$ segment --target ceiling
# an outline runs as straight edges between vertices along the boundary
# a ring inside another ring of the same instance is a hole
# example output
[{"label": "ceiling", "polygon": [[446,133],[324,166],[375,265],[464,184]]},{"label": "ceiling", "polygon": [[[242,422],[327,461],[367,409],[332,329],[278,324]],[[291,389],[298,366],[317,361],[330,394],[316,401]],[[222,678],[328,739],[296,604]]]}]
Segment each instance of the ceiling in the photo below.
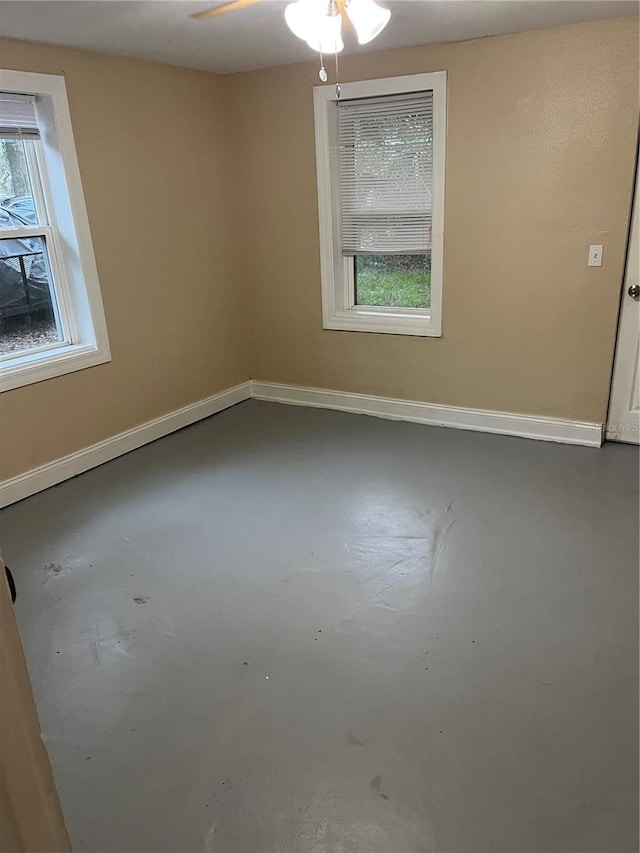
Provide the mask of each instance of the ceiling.
[{"label": "ceiling", "polygon": [[[283,15],[287,0],[262,0],[253,6],[203,22],[196,21],[189,15],[219,4],[189,0],[153,0],[149,2],[110,0],[0,0],[0,31],[4,36],[76,47],[124,56],[153,60],[220,73],[228,73],[308,60],[318,55],[288,30]],[[368,46],[359,47],[350,32],[345,39],[345,52],[380,50],[405,46],[459,40],[638,14],[638,0],[381,0],[392,12],[391,21],[383,33]]]}]

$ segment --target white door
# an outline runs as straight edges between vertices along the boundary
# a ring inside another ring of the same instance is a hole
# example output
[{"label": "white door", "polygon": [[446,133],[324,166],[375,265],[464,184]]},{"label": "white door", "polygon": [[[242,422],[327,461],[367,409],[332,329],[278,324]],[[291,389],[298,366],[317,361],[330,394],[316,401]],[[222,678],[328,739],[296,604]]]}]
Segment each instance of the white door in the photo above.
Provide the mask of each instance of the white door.
[{"label": "white door", "polygon": [[640,180],[636,179],[626,271],[623,291],[609,411],[607,420],[606,439],[640,444],[640,237]]}]

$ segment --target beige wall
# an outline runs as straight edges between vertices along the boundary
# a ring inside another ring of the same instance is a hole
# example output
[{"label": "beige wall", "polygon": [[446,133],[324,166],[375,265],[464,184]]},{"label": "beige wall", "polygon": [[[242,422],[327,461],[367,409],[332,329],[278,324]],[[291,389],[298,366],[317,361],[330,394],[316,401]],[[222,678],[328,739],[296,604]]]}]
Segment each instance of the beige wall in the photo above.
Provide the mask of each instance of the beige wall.
[{"label": "beige wall", "polygon": [[1,41],[0,64],[7,68],[65,75],[73,127],[113,357],[110,363],[4,393],[0,398],[2,479],[55,459],[212,394],[249,378],[243,305],[229,245],[232,229],[228,208],[233,185],[229,167],[229,130],[225,80],[214,75],[152,63],[15,41]]},{"label": "beige wall", "polygon": [[[243,224],[251,239],[243,268],[251,309],[252,372],[255,378],[445,404],[600,421],[605,418],[630,201],[638,115],[638,21],[620,20],[457,43],[343,57],[341,64],[343,82],[445,69],[448,73],[448,113],[443,318],[443,338],[437,339],[322,330],[312,102],[311,87],[317,83],[317,62],[241,74],[232,78],[243,191]],[[605,243],[604,267],[586,268],[588,243]]]},{"label": "beige wall", "polygon": [[[467,42],[346,56],[341,61],[343,81],[447,69],[448,109],[443,328],[441,339],[327,331],[322,330],[312,97],[311,87],[317,83],[317,62],[222,77],[158,64],[17,41],[0,41],[2,67],[66,75],[70,107],[113,356],[111,363],[11,391],[0,397],[1,437],[0,480],[28,470],[253,377],[262,379],[438,403],[600,421],[605,417],[631,192],[638,114],[638,22],[618,20]],[[586,268],[587,245],[605,243],[604,267]]]}]

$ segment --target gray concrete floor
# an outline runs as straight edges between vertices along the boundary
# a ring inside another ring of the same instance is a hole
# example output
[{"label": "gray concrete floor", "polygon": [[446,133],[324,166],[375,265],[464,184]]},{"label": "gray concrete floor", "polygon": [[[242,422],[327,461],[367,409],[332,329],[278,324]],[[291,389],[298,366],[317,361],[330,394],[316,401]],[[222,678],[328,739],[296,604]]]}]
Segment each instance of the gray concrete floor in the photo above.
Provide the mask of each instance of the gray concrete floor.
[{"label": "gray concrete floor", "polygon": [[18,581],[17,611],[44,732],[75,851],[196,851],[274,853],[499,853],[611,853],[637,850],[638,451],[618,444],[594,450],[250,401],[5,510],[1,515],[4,554]]}]

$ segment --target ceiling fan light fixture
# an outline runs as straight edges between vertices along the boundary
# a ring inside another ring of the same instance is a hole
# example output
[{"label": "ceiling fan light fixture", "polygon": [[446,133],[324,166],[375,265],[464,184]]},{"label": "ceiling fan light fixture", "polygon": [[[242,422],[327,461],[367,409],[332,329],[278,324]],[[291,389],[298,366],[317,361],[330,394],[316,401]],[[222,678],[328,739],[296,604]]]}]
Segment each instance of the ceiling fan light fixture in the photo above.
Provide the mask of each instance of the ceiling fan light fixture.
[{"label": "ceiling fan light fixture", "polygon": [[285,9],[285,21],[292,32],[299,38],[307,42],[318,29],[321,21],[327,15],[328,5],[327,0],[296,0],[296,2],[289,3]]},{"label": "ceiling fan light fixture", "polygon": [[308,45],[313,49],[324,54],[330,54],[342,52],[344,45],[341,35],[341,17],[338,13],[337,15],[324,15],[323,17],[314,28],[313,35],[306,39]]},{"label": "ceiling fan light fixture", "polygon": [[346,7],[347,14],[356,31],[359,44],[366,44],[373,40],[387,25],[391,15],[390,11],[379,6],[372,0],[351,0]]}]

